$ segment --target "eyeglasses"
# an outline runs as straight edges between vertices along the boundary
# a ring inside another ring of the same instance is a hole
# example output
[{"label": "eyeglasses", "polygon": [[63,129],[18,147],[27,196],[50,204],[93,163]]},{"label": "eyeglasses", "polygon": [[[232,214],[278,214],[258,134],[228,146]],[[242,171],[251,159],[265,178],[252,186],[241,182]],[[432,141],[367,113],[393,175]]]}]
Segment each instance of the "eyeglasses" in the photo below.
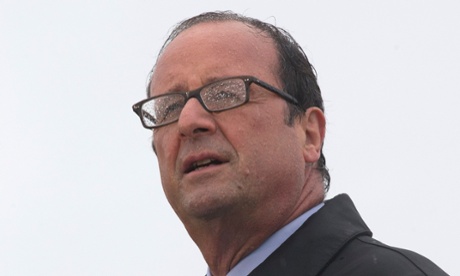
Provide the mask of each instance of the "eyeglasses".
[{"label": "eyeglasses", "polygon": [[232,109],[243,105],[249,101],[249,86],[253,83],[262,87],[271,92],[276,94],[285,100],[293,104],[298,105],[297,100],[290,95],[269,84],[251,76],[238,76],[219,80],[192,91],[184,92],[177,92],[160,95],[143,100],[133,105],[133,111],[139,116],[144,127],[148,129],[157,128],[177,121],[183,108],[189,99],[196,98],[207,112],[217,112]]}]

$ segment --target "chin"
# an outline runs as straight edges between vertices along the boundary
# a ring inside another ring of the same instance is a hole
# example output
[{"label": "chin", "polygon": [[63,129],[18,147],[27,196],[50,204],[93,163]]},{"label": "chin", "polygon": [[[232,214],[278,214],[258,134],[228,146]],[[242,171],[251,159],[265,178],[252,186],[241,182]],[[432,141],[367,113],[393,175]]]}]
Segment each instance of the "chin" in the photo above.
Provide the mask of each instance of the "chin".
[{"label": "chin", "polygon": [[205,196],[202,196],[194,198],[189,198],[184,202],[183,207],[184,212],[187,217],[192,218],[209,221],[221,217],[223,217],[230,212],[236,204],[232,204],[232,200],[227,199],[229,198],[224,198],[216,196],[209,197]]}]

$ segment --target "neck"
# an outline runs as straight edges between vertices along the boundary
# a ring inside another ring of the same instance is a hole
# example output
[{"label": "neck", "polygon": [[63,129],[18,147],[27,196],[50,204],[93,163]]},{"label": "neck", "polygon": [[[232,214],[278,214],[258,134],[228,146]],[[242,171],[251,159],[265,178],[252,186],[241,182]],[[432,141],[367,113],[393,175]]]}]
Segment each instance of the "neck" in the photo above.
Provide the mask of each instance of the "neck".
[{"label": "neck", "polygon": [[272,205],[272,211],[276,208],[278,212],[266,212],[271,207],[263,208],[258,208],[254,215],[231,213],[210,219],[197,219],[193,221],[184,222],[188,232],[201,251],[206,261],[213,276],[225,275],[240,261],[256,249],[274,233],[293,220],[305,212],[323,201],[324,197],[322,186],[318,189],[314,189],[303,195],[299,204],[295,205],[293,209],[280,210],[276,204]]},{"label": "neck", "polygon": [[240,261],[256,249],[269,237],[283,225],[276,226],[268,223],[262,224],[256,224],[250,221],[236,221],[229,217],[226,218],[218,218],[211,220],[199,222],[193,227],[187,230],[199,248],[211,271],[213,276],[225,275]]}]

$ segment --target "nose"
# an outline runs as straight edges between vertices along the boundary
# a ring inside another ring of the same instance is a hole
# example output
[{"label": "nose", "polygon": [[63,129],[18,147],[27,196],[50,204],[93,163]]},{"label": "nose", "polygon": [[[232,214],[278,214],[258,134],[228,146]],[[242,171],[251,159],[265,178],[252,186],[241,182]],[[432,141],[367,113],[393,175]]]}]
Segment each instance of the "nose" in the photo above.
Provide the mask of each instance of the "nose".
[{"label": "nose", "polygon": [[178,121],[179,132],[180,132],[182,136],[189,137],[193,137],[201,135],[211,134],[215,133],[217,127],[215,119],[213,115],[204,109],[204,108],[196,98],[192,98],[187,101],[180,114]]}]

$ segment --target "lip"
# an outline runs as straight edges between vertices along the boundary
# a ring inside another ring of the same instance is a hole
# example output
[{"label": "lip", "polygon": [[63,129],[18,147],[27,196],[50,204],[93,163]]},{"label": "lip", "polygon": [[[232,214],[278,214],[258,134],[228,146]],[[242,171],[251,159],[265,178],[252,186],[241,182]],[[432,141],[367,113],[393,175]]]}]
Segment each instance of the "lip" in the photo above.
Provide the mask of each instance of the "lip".
[{"label": "lip", "polygon": [[[195,167],[195,165],[202,163],[207,163],[207,165],[199,170],[202,170],[206,168],[211,167],[218,166],[228,162],[228,160],[222,156],[218,154],[214,153],[202,153],[198,154],[193,154],[186,157],[182,163],[181,170],[184,175],[197,171]],[[206,162],[208,161],[212,160],[211,161],[213,162]]]}]

